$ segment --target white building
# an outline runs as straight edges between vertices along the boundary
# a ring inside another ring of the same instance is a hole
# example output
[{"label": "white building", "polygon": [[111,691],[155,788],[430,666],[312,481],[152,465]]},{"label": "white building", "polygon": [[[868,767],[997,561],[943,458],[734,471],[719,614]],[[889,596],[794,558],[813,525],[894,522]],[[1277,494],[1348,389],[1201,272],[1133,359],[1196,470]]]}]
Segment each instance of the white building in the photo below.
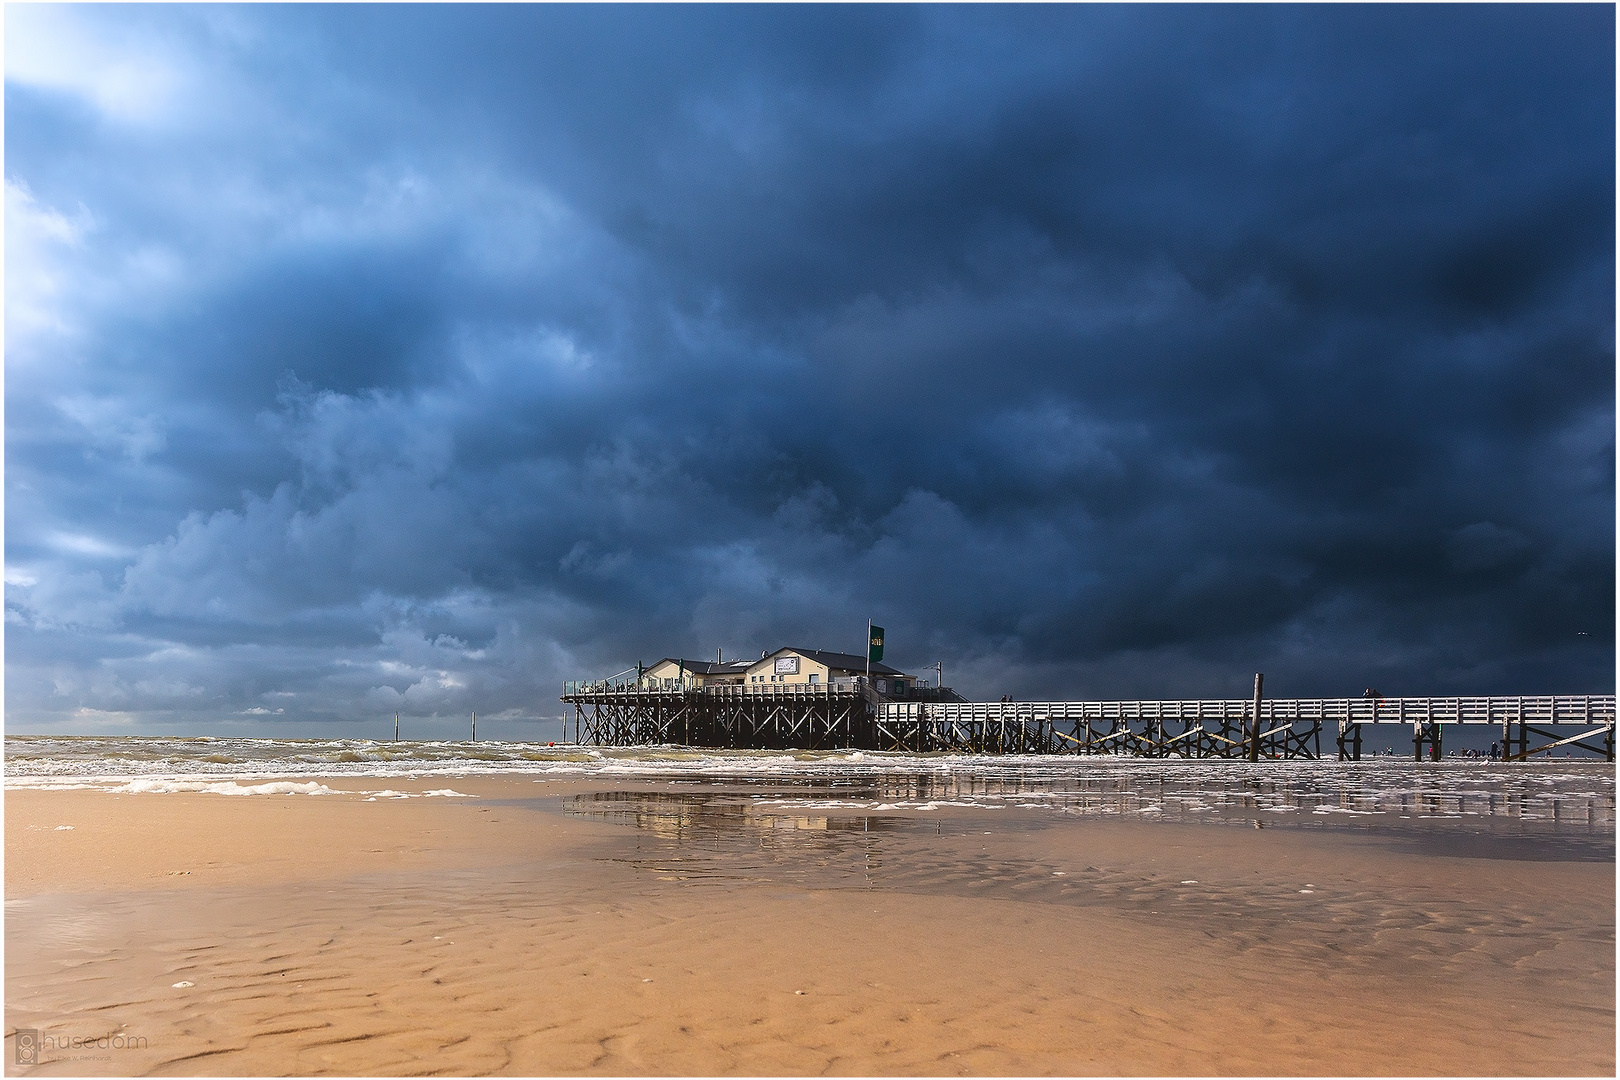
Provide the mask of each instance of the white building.
[{"label": "white building", "polygon": [[723,685],[739,685],[745,682],[744,673],[756,662],[747,660],[718,661],[700,661],[675,658],[666,658],[646,669],[642,678],[652,681],[654,685],[674,689],[680,682],[692,687]]},{"label": "white building", "polygon": [[[725,685],[736,685],[761,689],[788,684],[821,684],[847,682],[868,675],[868,664],[865,656],[791,647],[785,647],[765,654],[758,660],[700,661],[666,657],[645,670],[643,678],[657,688],[671,689]],[[883,694],[902,695],[915,687],[916,678],[882,663],[871,663],[870,668],[872,688]]]},{"label": "white building", "polygon": [[[798,683],[817,683],[847,681],[867,675],[868,665],[865,656],[789,647],[784,647],[766,655],[748,667],[745,673],[745,685],[762,686]],[[901,693],[915,686],[915,678],[882,663],[871,663],[870,668],[873,688],[881,693]]]}]

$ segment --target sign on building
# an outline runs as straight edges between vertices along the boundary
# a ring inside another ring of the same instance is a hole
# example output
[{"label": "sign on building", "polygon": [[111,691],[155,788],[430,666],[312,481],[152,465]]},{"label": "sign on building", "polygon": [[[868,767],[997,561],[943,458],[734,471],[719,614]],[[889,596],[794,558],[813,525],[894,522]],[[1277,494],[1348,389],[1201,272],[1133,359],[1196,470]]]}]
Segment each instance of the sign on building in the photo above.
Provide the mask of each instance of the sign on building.
[{"label": "sign on building", "polygon": [[774,672],[779,675],[785,674],[794,675],[799,674],[799,657],[794,655],[776,657],[774,664]]}]

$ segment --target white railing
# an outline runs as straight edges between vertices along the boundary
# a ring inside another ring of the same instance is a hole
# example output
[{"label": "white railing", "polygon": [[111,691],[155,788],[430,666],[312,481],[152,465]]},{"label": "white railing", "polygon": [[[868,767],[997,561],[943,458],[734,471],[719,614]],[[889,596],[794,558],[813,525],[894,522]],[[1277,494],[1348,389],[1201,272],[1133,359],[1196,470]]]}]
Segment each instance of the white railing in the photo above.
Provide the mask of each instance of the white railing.
[{"label": "white railing", "polygon": [[758,683],[698,685],[695,680],[674,678],[666,679],[641,678],[616,680],[570,681],[564,683],[562,698],[574,697],[634,695],[679,696],[695,693],[715,698],[754,697],[806,697],[853,696],[861,693],[863,678],[838,678],[826,682],[804,683]]},{"label": "white railing", "polygon": [[[1496,725],[1511,722],[1550,725],[1614,725],[1616,718],[1616,695],[1563,696],[1434,697],[1418,698],[1281,699],[1261,701],[1261,718],[1278,723],[1313,722],[1371,724],[1405,724],[1422,723]],[[940,722],[1041,723],[1053,721],[1163,721],[1184,722],[1241,720],[1251,715],[1251,700],[1205,700],[1201,701],[985,702],[885,702],[878,719],[890,723]]]}]

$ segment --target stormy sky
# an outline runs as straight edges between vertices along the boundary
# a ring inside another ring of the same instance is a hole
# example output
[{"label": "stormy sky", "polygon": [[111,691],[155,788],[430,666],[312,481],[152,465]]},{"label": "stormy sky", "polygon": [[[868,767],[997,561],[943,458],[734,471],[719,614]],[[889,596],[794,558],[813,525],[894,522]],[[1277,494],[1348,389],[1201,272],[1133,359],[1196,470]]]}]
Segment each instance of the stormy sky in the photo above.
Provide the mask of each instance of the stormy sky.
[{"label": "stormy sky", "polygon": [[555,737],[559,682],[671,657],[753,656],[783,644],[857,652],[869,617],[888,628],[888,661],[915,672],[943,661],[947,682],[973,698],[1243,697],[1256,670],[1274,696],[1614,692],[1615,13],[1611,6],[1239,7],[10,6],[6,10],[6,730],[376,736],[401,712],[415,734],[459,733],[474,709],[493,737]]}]

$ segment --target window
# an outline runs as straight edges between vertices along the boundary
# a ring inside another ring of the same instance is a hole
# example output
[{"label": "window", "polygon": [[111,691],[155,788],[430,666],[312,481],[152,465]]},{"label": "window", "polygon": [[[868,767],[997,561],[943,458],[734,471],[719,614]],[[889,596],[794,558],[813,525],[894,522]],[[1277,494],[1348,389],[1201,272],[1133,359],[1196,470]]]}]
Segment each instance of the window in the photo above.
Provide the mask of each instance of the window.
[{"label": "window", "polygon": [[813,673],[808,676],[808,682],[813,683],[819,683],[819,674]]}]

